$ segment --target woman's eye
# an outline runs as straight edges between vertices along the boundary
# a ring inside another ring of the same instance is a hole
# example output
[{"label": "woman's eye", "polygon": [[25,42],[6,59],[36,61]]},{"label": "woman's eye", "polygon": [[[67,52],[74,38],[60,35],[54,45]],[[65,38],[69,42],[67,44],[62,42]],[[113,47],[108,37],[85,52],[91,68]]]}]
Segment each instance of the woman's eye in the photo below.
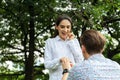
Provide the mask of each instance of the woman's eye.
[{"label": "woman's eye", "polygon": [[68,30],[70,27],[71,26],[67,26]]},{"label": "woman's eye", "polygon": [[66,27],[64,25],[60,25],[61,29],[62,28]]}]

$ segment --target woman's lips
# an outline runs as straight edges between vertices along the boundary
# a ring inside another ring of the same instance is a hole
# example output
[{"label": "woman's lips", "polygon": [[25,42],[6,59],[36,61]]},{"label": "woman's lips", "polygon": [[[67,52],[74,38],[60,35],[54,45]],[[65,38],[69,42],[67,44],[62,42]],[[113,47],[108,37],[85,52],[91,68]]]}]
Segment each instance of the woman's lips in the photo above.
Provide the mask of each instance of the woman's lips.
[{"label": "woman's lips", "polygon": [[61,33],[65,36],[69,35],[67,33],[63,32]]}]

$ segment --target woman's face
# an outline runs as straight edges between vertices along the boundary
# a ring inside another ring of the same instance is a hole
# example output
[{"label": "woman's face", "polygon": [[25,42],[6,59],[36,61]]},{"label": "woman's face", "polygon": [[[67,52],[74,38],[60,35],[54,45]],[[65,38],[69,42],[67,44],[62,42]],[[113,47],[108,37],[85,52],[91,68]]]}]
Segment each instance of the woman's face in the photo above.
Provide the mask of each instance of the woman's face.
[{"label": "woman's face", "polygon": [[56,26],[57,31],[58,30],[60,38],[64,40],[68,37],[68,33],[72,32],[71,31],[71,24],[67,19],[63,19],[65,20],[62,20],[58,26]]}]

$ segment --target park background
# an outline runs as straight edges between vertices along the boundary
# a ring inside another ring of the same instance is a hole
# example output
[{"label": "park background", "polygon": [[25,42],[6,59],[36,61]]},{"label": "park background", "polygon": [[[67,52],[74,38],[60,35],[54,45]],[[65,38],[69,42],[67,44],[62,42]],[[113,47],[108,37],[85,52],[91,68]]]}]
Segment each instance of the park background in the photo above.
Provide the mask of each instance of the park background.
[{"label": "park background", "polygon": [[44,61],[43,56],[44,58],[44,50],[45,42],[50,36],[54,34],[54,22],[57,16],[61,14],[65,14],[69,15],[72,19],[74,24],[73,25],[73,31],[77,38],[79,39],[79,37],[85,30],[90,29],[94,29],[99,31],[103,33],[107,39],[107,42],[105,47],[105,51],[103,52],[104,56],[117,62],[120,64],[120,0],[0,0],[0,80],[48,80],[48,74],[43,65]]}]

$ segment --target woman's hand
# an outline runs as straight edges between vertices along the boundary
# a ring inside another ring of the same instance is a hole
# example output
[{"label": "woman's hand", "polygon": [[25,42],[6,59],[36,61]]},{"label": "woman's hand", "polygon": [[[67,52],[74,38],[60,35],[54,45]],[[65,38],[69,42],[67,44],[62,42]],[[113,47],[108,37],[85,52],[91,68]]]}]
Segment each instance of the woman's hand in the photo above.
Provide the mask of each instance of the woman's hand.
[{"label": "woman's hand", "polygon": [[70,41],[71,40],[75,38],[75,34],[74,36],[73,32],[69,32],[71,33],[68,33],[68,37]]},{"label": "woman's hand", "polygon": [[71,69],[71,68],[73,65],[68,58],[64,57],[60,59],[62,66],[63,69]]}]

